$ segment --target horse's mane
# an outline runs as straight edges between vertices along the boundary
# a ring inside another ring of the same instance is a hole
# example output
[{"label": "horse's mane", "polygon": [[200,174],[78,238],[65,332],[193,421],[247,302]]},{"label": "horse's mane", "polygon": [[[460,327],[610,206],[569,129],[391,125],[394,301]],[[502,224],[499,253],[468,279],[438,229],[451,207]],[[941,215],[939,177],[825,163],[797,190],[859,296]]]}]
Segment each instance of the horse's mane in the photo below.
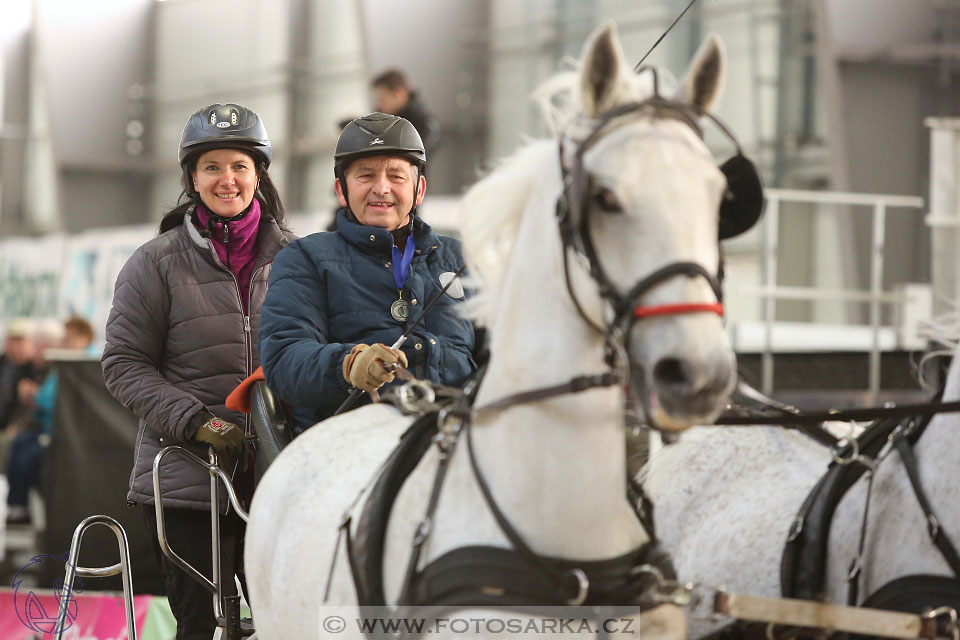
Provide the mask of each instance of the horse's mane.
[{"label": "horse's mane", "polygon": [[[494,169],[470,188],[463,197],[460,208],[461,230],[465,255],[470,271],[470,283],[478,292],[464,307],[464,312],[479,323],[489,326],[494,316],[503,280],[528,201],[544,167],[556,162],[558,157],[557,140],[562,136],[572,141],[581,140],[592,131],[595,122],[584,115],[579,89],[580,73],[575,70],[559,71],[531,94],[553,139],[531,140],[512,155],[498,163]],[[623,100],[641,100],[653,94],[652,74],[633,75],[624,91]],[[668,72],[660,71],[661,91],[672,91],[677,83]]]},{"label": "horse's mane", "polygon": [[918,328],[918,335],[925,340],[929,346],[916,365],[919,381],[922,386],[929,390],[935,390],[941,381],[935,376],[932,380],[926,378],[930,368],[926,366],[928,361],[937,358],[952,358],[960,346],[960,309],[955,301],[946,301],[953,308],[927,321],[921,322]]},{"label": "horse's mane", "polygon": [[544,167],[555,160],[557,150],[553,140],[538,140],[531,142],[503,161],[494,170],[471,187],[464,196],[460,206],[461,231],[465,256],[470,272],[470,284],[478,293],[464,305],[464,313],[487,327],[492,323],[504,278],[531,192],[537,183],[536,179]]}]

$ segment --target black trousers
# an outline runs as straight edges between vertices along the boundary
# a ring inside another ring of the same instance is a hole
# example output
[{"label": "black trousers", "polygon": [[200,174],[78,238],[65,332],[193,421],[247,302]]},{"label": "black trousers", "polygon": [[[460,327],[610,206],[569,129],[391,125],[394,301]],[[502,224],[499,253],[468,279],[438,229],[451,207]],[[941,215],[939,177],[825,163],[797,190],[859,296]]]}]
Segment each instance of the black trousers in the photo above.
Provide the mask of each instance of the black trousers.
[{"label": "black trousers", "polygon": [[[177,622],[177,640],[211,640],[217,624],[214,614],[212,594],[208,589],[174,564],[162,553],[157,535],[155,511],[153,505],[141,505],[144,521],[151,538],[155,554],[160,567],[169,603]],[[165,533],[168,546],[179,556],[212,581],[211,517],[209,512],[167,507],[164,511]],[[220,562],[224,596],[236,595],[234,576],[238,576],[245,595],[247,591],[243,569],[243,557],[245,524],[232,509],[228,516],[220,516]]]}]

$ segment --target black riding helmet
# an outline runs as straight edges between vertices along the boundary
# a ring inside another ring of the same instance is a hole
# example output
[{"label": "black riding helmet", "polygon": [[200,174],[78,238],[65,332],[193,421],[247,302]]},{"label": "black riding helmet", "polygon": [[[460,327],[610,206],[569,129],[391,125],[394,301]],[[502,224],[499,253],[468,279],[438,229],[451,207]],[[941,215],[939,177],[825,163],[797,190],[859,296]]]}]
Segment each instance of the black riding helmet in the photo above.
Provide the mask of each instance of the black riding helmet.
[{"label": "black riding helmet", "polygon": [[233,148],[249,153],[266,168],[270,165],[272,158],[272,148],[265,126],[257,113],[250,109],[237,104],[210,104],[191,115],[184,128],[181,139],[178,156],[183,172],[185,188],[188,194],[193,195],[192,177],[189,171],[198,157],[207,151],[220,148]]},{"label": "black riding helmet", "polygon": [[[334,156],[335,164],[334,169],[335,175],[341,186],[344,198],[347,199],[346,168],[351,162],[361,157],[376,155],[397,156],[405,158],[417,167],[417,177],[414,187],[414,202],[416,202],[419,185],[419,179],[426,165],[426,154],[420,134],[408,120],[398,116],[376,112],[351,120],[343,129],[339,137]],[[417,208],[415,204],[411,211],[411,224]]]},{"label": "black riding helmet", "polygon": [[255,111],[237,104],[227,104],[212,104],[197,111],[188,120],[183,131],[179,148],[179,161],[182,166],[189,157],[201,149],[216,148],[237,148],[252,151],[260,156],[267,167],[272,159],[272,150],[265,126]]}]

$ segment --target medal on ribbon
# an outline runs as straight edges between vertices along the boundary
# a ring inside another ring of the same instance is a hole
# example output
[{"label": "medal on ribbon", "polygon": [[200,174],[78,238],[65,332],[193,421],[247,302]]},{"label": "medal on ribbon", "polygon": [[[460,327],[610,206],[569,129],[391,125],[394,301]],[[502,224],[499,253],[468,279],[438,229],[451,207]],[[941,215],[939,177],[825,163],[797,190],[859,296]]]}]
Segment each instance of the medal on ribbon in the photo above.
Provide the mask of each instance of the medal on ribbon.
[{"label": "medal on ribbon", "polygon": [[395,244],[392,248],[392,259],[393,273],[398,292],[398,299],[391,304],[390,309],[391,316],[399,322],[405,323],[408,317],[409,303],[403,299],[403,290],[404,284],[409,272],[415,250],[415,244],[412,234],[407,239],[403,253]]}]

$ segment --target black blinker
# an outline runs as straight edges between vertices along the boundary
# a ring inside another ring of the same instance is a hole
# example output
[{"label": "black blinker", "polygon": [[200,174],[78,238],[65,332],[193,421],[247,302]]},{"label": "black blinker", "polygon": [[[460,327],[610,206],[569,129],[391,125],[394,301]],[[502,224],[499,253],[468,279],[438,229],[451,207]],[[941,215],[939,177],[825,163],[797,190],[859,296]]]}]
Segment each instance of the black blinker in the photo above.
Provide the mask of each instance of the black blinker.
[{"label": "black blinker", "polygon": [[762,214],[764,204],[763,189],[760,177],[753,162],[743,155],[739,153],[722,164],[720,168],[727,180],[727,188],[720,206],[719,221],[719,239],[727,239],[742,234],[754,226]]}]

